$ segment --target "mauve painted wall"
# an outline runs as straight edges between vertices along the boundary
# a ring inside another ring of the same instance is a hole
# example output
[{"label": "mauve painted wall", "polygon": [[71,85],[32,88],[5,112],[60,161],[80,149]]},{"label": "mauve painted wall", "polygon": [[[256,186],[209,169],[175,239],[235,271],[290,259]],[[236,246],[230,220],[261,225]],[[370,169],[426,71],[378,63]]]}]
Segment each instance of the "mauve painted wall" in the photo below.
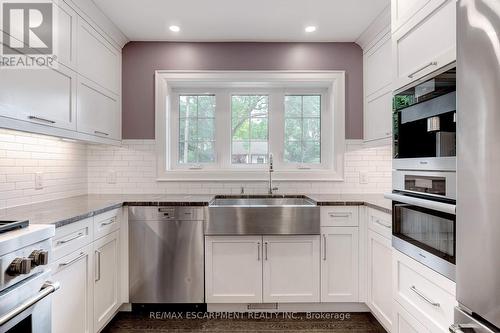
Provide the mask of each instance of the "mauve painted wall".
[{"label": "mauve painted wall", "polygon": [[351,139],[361,139],[363,135],[363,82],[362,49],[354,43],[206,43],[149,42],[130,42],[123,49],[122,61],[123,71],[122,75],[123,139],[154,139],[155,126],[154,93],[154,70],[346,70],[346,138]]}]

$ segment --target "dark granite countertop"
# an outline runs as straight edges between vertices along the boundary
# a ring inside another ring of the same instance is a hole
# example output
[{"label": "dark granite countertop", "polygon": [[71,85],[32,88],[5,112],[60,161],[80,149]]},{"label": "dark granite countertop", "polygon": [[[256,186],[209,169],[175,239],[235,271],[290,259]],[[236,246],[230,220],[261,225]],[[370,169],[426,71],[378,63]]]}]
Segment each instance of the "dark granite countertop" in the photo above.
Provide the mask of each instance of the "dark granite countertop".
[{"label": "dark granite countertop", "polygon": [[[7,220],[15,220],[28,219],[33,224],[53,224],[59,227],[126,205],[131,206],[207,206],[215,195],[181,195],[147,194],[129,194],[119,195],[108,194],[104,195],[85,195],[33,204],[14,207],[0,210],[0,219]],[[391,201],[384,198],[382,194],[316,194],[307,196],[316,201],[319,206],[338,205],[365,205],[391,214]]]}]

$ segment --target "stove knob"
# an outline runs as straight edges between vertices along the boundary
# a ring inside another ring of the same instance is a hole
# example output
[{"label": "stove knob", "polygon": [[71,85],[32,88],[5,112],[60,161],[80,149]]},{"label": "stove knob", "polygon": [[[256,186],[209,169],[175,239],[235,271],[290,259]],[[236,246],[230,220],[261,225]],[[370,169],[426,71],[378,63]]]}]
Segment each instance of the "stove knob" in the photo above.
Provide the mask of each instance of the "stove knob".
[{"label": "stove knob", "polygon": [[31,270],[31,259],[27,258],[15,258],[8,267],[7,272],[10,275],[14,275],[12,276],[23,274],[28,274]]},{"label": "stove knob", "polygon": [[31,261],[32,266],[47,265],[48,263],[48,251],[40,250],[35,250],[30,254],[29,258]]}]

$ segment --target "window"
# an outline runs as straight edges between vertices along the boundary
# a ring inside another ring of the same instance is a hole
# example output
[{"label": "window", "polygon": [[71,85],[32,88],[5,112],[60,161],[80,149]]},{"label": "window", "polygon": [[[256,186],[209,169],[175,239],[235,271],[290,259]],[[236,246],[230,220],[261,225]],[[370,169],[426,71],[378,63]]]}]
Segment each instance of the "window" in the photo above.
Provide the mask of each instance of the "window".
[{"label": "window", "polygon": [[287,95],[284,99],[284,117],[285,121],[284,150],[284,162],[306,164],[317,164],[321,163],[321,95]]},{"label": "window", "polygon": [[267,163],[268,157],[268,112],[269,107],[268,96],[262,95],[232,95],[231,100],[232,134],[232,152],[231,159],[233,164],[262,164]]},{"label": "window", "polygon": [[265,180],[270,152],[274,155],[274,179],[279,180],[334,180],[342,178],[345,127],[344,122],[344,74],[340,72],[221,72],[217,71],[189,72],[158,71],[156,75],[157,92],[156,97],[156,143],[158,151],[158,171],[160,180]]},{"label": "window", "polygon": [[179,95],[179,137],[178,156],[180,164],[192,163],[196,164],[201,163],[210,163],[215,161],[215,95]]}]

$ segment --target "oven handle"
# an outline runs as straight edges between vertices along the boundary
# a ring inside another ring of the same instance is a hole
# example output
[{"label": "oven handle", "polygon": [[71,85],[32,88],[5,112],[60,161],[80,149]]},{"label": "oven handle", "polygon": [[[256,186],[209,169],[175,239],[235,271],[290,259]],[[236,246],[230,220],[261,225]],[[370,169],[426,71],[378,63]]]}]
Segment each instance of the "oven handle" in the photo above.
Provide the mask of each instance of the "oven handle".
[{"label": "oven handle", "polygon": [[40,291],[37,295],[33,297],[28,299],[18,306],[7,313],[0,317],[0,327],[2,326],[35,304],[54,292],[60,288],[60,282],[54,282],[46,281],[43,285]]},{"label": "oven handle", "polygon": [[407,196],[393,193],[385,193],[384,197],[391,200],[403,203],[417,206],[437,211],[454,215],[456,214],[456,205],[450,204],[429,200],[412,197]]}]

